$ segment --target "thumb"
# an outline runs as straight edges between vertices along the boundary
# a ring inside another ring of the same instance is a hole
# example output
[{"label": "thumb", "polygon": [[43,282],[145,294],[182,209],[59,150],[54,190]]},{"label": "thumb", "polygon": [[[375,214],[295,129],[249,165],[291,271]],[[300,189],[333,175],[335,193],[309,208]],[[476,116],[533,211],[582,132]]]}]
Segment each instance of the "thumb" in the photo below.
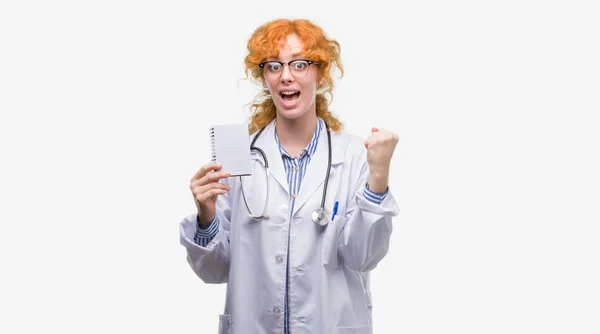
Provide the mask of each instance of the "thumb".
[{"label": "thumb", "polygon": [[[372,127],[371,130],[371,135],[372,135],[377,132],[379,131],[379,129],[375,127]],[[364,141],[364,144],[365,148],[369,149],[369,139],[368,139]]]}]

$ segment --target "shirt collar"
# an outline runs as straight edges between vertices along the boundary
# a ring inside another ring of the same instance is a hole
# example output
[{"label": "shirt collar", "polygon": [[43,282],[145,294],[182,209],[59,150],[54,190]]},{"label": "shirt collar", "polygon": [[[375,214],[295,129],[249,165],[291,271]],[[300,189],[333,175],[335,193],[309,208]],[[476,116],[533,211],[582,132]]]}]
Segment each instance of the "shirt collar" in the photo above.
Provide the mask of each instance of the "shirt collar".
[{"label": "shirt collar", "polygon": [[[323,126],[324,121],[321,118],[317,117],[317,125],[310,141],[306,148],[301,152],[301,158],[305,153],[312,157],[316,150],[318,144],[319,138],[320,133],[324,125]],[[285,150],[281,145],[277,135],[275,126],[276,124],[276,120],[273,125],[274,127],[274,138],[277,144],[279,149],[282,156],[286,156],[291,158],[291,155],[285,151]]]}]

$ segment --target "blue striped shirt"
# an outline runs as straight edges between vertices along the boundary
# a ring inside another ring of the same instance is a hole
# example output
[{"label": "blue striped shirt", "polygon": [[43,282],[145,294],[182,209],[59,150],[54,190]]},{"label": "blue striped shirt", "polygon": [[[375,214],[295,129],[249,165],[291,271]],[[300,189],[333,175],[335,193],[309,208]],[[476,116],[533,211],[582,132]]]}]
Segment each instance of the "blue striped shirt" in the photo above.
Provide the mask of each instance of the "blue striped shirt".
[{"label": "blue striped shirt", "polygon": [[[287,178],[291,203],[290,216],[294,209],[295,199],[300,190],[301,183],[306,173],[309,164],[319,142],[319,136],[325,125],[323,120],[318,118],[317,126],[313,134],[313,136],[307,147],[301,152],[299,157],[292,157],[280,144],[276,131],[274,131],[274,139],[278,146],[280,152]],[[219,228],[219,220],[216,215],[207,229],[201,229],[198,222],[194,238],[194,242],[203,247],[209,244],[217,233]],[[288,249],[286,269],[286,283],[284,307],[284,333],[290,333],[289,324],[290,326],[289,317],[290,313],[288,300],[289,290],[289,229],[288,231]],[[387,195],[387,191],[384,193],[375,193],[366,187],[363,194],[365,199],[378,204],[382,202]]]}]

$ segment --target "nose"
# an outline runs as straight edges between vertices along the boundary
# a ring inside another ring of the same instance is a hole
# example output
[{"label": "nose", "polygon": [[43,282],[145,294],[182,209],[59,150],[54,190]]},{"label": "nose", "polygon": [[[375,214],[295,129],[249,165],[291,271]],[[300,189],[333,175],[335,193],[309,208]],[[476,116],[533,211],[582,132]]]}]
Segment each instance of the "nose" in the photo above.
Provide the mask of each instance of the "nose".
[{"label": "nose", "polygon": [[292,74],[289,66],[284,66],[282,70],[281,78],[280,78],[283,83],[287,83],[292,82],[294,78]]}]

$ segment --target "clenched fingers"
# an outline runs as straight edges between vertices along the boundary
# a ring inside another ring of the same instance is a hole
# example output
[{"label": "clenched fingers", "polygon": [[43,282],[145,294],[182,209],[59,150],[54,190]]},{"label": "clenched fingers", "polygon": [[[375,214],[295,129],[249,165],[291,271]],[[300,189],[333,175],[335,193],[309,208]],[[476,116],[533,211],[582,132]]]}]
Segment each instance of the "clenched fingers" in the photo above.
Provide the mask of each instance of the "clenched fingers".
[{"label": "clenched fingers", "polygon": [[372,128],[372,135],[367,138],[364,142],[365,148],[369,149],[374,146],[391,146],[395,147],[399,139],[398,135],[390,131],[382,129]]}]

